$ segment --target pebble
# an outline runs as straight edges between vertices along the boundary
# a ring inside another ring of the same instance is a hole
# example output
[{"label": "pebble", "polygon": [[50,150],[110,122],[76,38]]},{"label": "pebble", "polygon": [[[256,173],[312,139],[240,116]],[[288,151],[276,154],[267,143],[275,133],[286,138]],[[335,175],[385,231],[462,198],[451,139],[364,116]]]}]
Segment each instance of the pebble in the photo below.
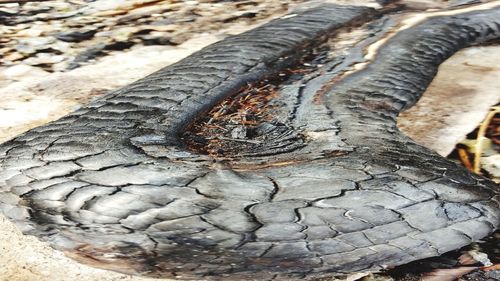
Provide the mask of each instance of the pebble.
[{"label": "pebble", "polygon": [[69,42],[80,42],[92,38],[96,32],[95,28],[90,30],[83,31],[79,31],[75,30],[75,31],[62,32],[56,35],[56,38],[62,41]]}]

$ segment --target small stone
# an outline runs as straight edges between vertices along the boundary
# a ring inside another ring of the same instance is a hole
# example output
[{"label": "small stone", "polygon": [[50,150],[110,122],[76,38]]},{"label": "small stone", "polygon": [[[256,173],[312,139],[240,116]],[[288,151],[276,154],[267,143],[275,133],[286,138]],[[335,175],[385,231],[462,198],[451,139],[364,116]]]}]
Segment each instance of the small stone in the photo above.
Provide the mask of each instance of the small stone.
[{"label": "small stone", "polygon": [[56,35],[56,38],[62,41],[69,42],[81,42],[85,40],[87,40],[93,37],[97,30],[93,29],[89,29],[91,30],[80,31],[76,30],[66,32],[62,32]]},{"label": "small stone", "polygon": [[164,35],[159,35],[148,34],[144,35],[139,35],[138,38],[141,39],[142,43],[145,45],[173,45],[168,36]]},{"label": "small stone", "polygon": [[127,49],[134,45],[134,42],[126,41],[115,41],[117,42],[112,42],[105,45],[105,50],[113,50],[117,51]]}]

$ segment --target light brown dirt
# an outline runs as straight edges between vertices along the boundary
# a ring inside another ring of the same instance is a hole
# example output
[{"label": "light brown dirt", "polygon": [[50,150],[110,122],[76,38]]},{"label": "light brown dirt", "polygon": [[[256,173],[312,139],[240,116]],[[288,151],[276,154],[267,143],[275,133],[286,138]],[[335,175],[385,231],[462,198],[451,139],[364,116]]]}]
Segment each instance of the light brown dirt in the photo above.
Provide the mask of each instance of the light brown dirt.
[{"label": "light brown dirt", "polygon": [[487,113],[489,108],[500,101],[500,95],[498,89],[500,89],[500,46],[489,46],[470,48],[459,52],[440,66],[439,72],[416,106],[401,114],[398,120],[398,126],[404,132],[419,143],[436,151],[444,156],[448,155],[459,142],[480,123]]}]

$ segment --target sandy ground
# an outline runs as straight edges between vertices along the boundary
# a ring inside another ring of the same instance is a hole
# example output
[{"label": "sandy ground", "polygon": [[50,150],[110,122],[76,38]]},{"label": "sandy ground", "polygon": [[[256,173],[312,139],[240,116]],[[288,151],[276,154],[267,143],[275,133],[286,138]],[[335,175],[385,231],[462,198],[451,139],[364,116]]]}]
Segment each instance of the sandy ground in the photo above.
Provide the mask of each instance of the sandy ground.
[{"label": "sandy ground", "polygon": [[403,113],[398,120],[398,125],[400,129],[419,143],[436,151],[444,156],[448,155],[453,149],[456,143],[462,140],[467,133],[472,131],[485,117],[490,107],[500,101],[500,46],[488,46],[486,47],[476,47],[463,50],[459,52],[440,66],[439,72],[430,86],[419,101],[417,105]]},{"label": "sandy ground", "polygon": [[[222,39],[221,33],[206,33],[175,47],[163,46],[141,47],[103,59],[97,64],[85,66],[70,72],[47,74],[28,67],[16,66],[0,74],[0,79],[15,81],[0,89],[0,142],[7,140],[31,128],[59,118],[107,91],[129,83],[145,75],[174,62],[209,44]],[[476,126],[485,115],[489,107],[498,102],[500,85],[500,47],[475,47],[460,52],[441,66],[440,72],[418,105],[404,114],[399,120],[400,128],[419,142],[445,155],[453,148],[455,143]],[[0,215],[0,281],[30,281],[103,280],[154,280],[137,277],[132,277],[112,272],[92,268],[73,261],[34,238],[22,235],[12,224]],[[234,26],[230,33],[238,33],[250,28],[250,26]]]}]

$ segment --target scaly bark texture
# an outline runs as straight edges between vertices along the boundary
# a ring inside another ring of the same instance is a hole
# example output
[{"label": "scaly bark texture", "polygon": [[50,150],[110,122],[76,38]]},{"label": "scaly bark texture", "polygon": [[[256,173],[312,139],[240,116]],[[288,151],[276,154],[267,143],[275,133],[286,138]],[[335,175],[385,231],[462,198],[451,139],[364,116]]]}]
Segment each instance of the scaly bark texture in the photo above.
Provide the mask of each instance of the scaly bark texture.
[{"label": "scaly bark texture", "polygon": [[[433,18],[400,32],[385,43],[376,56],[363,70],[343,76],[353,63],[362,59],[362,48],[383,35],[384,26],[391,25],[391,18],[383,17],[367,27],[372,33],[345,54],[324,51],[336,29],[373,20],[376,11],[364,7],[325,5],[273,21],[256,29],[212,45],[179,62],[114,92],[59,120],[32,130],[0,146],[0,210],[27,234],[36,235],[75,258],[97,266],[129,273],[178,278],[274,279],[312,278],[345,274],[357,271],[374,271],[454,250],[486,236],[499,225],[498,188],[492,182],[475,175],[418,145],[398,131],[394,120],[400,111],[413,105],[433,78],[440,63],[461,48],[500,37],[500,8]],[[280,81],[272,117],[231,140],[248,144],[217,155],[204,155],[187,145],[181,136],[194,120],[250,83],[278,75],[284,69],[297,74]],[[293,71],[304,66],[310,67],[307,71]]]}]

